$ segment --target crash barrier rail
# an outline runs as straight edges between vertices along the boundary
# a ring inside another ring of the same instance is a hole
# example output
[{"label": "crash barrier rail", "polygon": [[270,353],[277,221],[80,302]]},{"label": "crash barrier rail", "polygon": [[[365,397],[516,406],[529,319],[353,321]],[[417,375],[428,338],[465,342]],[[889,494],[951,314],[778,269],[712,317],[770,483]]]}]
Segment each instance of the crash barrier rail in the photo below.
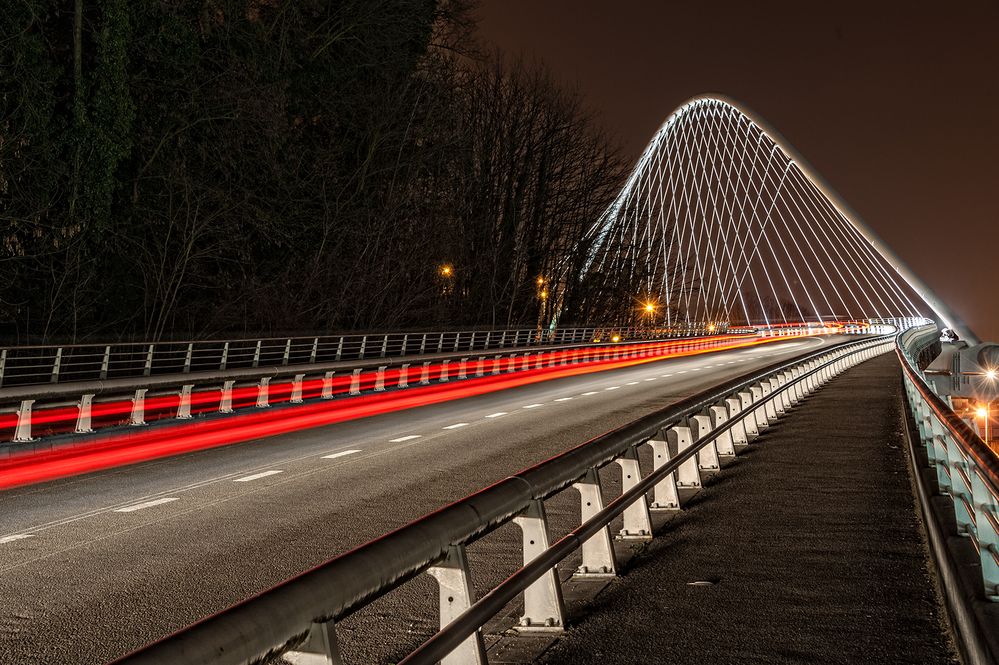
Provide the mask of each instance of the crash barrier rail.
[{"label": "crash barrier rail", "polygon": [[[556,565],[577,549],[583,550],[579,574],[613,576],[619,572],[611,541],[610,522],[623,515],[621,538],[651,540],[650,510],[679,510],[678,488],[699,488],[703,472],[720,469],[720,456],[733,456],[804,397],[851,366],[893,348],[893,337],[880,336],[821,350],[715,387],[587,442],[428,515],[117,661],[121,665],[205,663],[240,664],[264,662],[281,654],[293,662],[335,664],[341,660],[334,623],[424,572],[438,581],[441,630],[403,661],[408,664],[441,662],[447,665],[487,662],[480,627],[522,594],[521,630],[562,630],[567,622]],[[474,603],[465,547],[511,521],[521,528],[524,567]],[[571,487],[581,496],[581,526],[551,546],[544,501]],[[623,493],[604,507],[598,470],[611,463],[621,467]],[[649,444],[653,453],[653,471],[643,477],[637,448]]]},{"label": "crash barrier rail", "polygon": [[918,442],[925,452],[930,465],[934,470],[939,493],[952,499],[956,531],[969,539],[980,558],[982,579],[986,598],[999,603],[999,490],[999,459],[970,425],[953,411],[949,402],[934,392],[919,367],[917,360],[921,351],[936,340],[939,335],[936,326],[907,331],[899,335],[897,352],[902,367],[908,406],[918,430]]},{"label": "crash barrier rail", "polygon": [[491,374],[532,370],[564,364],[601,363],[631,358],[702,352],[757,339],[756,335],[728,335],[647,342],[598,344],[584,343],[469,357],[462,353],[412,357],[407,364],[404,357],[340,363],[250,368],[97,381],[0,388],[0,404],[7,403],[6,410],[0,406],[0,436],[14,444],[28,444],[39,436],[86,435],[99,429],[124,425],[143,426],[155,420],[188,419],[200,414],[225,413],[265,408],[282,403],[296,404],[315,399],[329,399],[469,378]]}]

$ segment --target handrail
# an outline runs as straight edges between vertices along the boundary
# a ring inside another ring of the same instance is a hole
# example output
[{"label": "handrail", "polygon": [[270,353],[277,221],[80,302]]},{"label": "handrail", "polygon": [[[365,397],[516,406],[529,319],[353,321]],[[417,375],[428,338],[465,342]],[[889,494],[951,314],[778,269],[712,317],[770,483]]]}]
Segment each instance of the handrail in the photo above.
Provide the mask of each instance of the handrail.
[{"label": "handrail", "polygon": [[[562,540],[542,552],[506,583],[474,605],[457,590],[450,597],[449,617],[467,607],[499,607],[533,582],[559,584],[551,566],[587,539],[608,528],[610,520],[626,511],[626,525],[636,504],[649,490],[662,488],[692,468],[699,479],[701,452],[710,444],[739,431],[746,440],[811,391],[857,361],[888,349],[891,339],[883,336],[813,352],[728,382],[604,434],[411,523],[117,661],[121,664],[182,663],[257,663],[292,648],[327,655],[332,663],[338,656],[333,623],[421,573],[446,568],[468,578],[464,547],[511,520],[526,520],[524,551],[528,552],[527,529],[547,545],[547,527],[540,503],[610,462],[623,459],[640,444],[665,442],[672,435],[682,436],[687,417],[695,423],[698,413],[710,406],[722,421],[684,446],[676,439],[677,455],[633,486]],[[448,645],[455,646],[477,631],[479,624],[459,634],[449,627]],[[475,622],[465,617],[462,630]],[[548,572],[548,582],[537,581]],[[539,617],[556,623],[559,618]],[[526,615],[538,613],[525,607]]]}]

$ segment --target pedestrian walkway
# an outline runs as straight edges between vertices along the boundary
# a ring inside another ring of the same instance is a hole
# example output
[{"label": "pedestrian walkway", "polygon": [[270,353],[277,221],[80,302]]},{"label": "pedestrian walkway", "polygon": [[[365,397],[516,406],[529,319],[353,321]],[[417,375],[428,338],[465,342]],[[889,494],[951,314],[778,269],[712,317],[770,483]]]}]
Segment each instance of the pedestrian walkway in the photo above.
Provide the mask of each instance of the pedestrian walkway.
[{"label": "pedestrian walkway", "polygon": [[935,663],[959,663],[949,638],[914,503],[904,443],[899,368],[892,353],[853,368],[813,395],[741,454],[684,507],[642,554],[633,559],[626,575],[605,589],[540,661],[553,665],[585,663]]}]

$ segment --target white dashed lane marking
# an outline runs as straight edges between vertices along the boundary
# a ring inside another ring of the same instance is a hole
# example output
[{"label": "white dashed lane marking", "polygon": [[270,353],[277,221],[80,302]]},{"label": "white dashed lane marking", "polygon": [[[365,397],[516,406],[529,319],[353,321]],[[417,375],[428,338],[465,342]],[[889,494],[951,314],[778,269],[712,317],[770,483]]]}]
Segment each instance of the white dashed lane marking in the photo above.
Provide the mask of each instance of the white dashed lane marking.
[{"label": "white dashed lane marking", "polygon": [[553,401],[557,402],[562,402],[569,401],[573,399],[573,397],[565,397],[561,398],[558,398]]},{"label": "white dashed lane marking", "polygon": [[526,405],[522,408],[527,409],[532,409],[537,408],[543,406],[543,404],[541,403],[533,403],[535,404]]},{"label": "white dashed lane marking", "polygon": [[462,422],[461,423],[457,423],[447,426],[446,426],[441,429],[447,430],[451,430],[456,429],[467,426],[468,424],[469,423]]},{"label": "white dashed lane marking", "polygon": [[16,541],[34,537],[33,534],[17,534],[9,536],[0,537],[0,544],[4,544]]},{"label": "white dashed lane marking", "polygon": [[640,382],[634,381],[624,384],[627,385],[636,385]]},{"label": "white dashed lane marking", "polygon": [[592,395],[597,394],[597,391],[588,391],[590,392],[585,392],[580,395],[584,396],[588,396]]},{"label": "white dashed lane marking", "polygon": [[115,512],[128,513],[153,507],[179,500],[176,496],[171,498],[163,498],[129,506],[115,510]]},{"label": "white dashed lane marking", "polygon": [[352,450],[348,450],[342,451],[328,455],[322,457],[322,459],[334,459],[357,453],[362,451],[354,449]]},{"label": "white dashed lane marking", "polygon": [[606,391],[615,390],[620,388],[620,386],[612,386],[604,389]]},{"label": "white dashed lane marking", "polygon": [[644,379],[644,381],[648,382],[649,381],[653,381],[657,379],[657,377],[652,377]]},{"label": "white dashed lane marking", "polygon": [[281,470],[270,470],[235,479],[233,482],[248,482],[262,478],[282,473],[284,472]]},{"label": "white dashed lane marking", "polygon": [[489,418],[495,418],[507,415],[507,412],[495,412],[484,417]]},{"label": "white dashed lane marking", "polygon": [[399,443],[423,437],[421,435],[408,435],[389,440],[393,443]]}]

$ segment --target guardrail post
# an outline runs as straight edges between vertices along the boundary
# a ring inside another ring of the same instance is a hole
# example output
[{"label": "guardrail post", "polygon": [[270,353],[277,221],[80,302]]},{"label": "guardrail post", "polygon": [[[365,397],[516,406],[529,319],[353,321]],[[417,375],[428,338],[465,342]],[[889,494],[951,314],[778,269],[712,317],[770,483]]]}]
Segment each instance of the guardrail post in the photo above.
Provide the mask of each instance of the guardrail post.
[{"label": "guardrail post", "polygon": [[[741,401],[745,394],[744,406],[747,408],[754,404],[759,404],[743,422],[747,435],[748,440],[751,441],[756,438],[764,431],[770,427],[770,418],[767,409],[770,404],[761,402],[769,393],[769,383],[765,381],[761,383],[750,386],[749,391],[738,395]],[[776,420],[776,410],[773,416]]]},{"label": "guardrail post", "polygon": [[228,357],[229,346],[229,342],[225,342],[223,348],[222,354],[220,362],[220,371],[224,371],[226,369]]},{"label": "guardrail post", "polygon": [[469,345],[467,350],[470,351],[474,350],[474,347],[477,333],[473,331],[470,338]]},{"label": "guardrail post", "polygon": [[59,379],[63,348],[59,347],[56,352],[56,355],[54,359],[53,364],[50,380],[51,383],[57,383]]},{"label": "guardrail post", "polygon": [[282,365],[287,366],[290,360],[291,340],[289,337],[286,341],[282,359]]},{"label": "guardrail post", "polygon": [[408,334],[409,333],[405,334],[402,342],[400,355],[402,356],[409,355],[408,346],[408,339],[410,335]]},{"label": "guardrail post", "polygon": [[261,377],[258,383],[257,389],[256,408],[269,408],[269,387],[270,377]]},{"label": "guardrail post", "polygon": [[[680,506],[675,477],[675,473],[670,473],[661,481],[655,485],[653,492],[653,501],[649,509],[656,511],[679,510]],[[667,441],[663,439],[652,439],[647,442],[653,450],[653,468],[656,470],[668,463],[671,458]]]},{"label": "guardrail post", "polygon": [[384,382],[385,378],[385,371],[387,368],[387,366],[379,366],[377,370],[374,388],[374,392],[380,392],[385,390]]},{"label": "guardrail post", "polygon": [[252,368],[258,368],[260,359],[262,342],[261,340],[257,340],[252,361]]},{"label": "guardrail post", "polygon": [[[720,434],[716,440],[718,454],[722,456],[735,456],[736,452],[734,446],[731,429]],[[728,419],[728,412],[726,406],[722,405],[715,405],[708,407],[710,422],[710,426],[714,429],[723,425]]]},{"label": "guardrail post", "polygon": [[[439,588],[440,628],[443,629],[472,605],[473,601],[472,597],[473,591],[464,545],[451,545],[445,560],[427,570],[428,574],[437,580]],[[486,661],[484,645],[480,629],[464,641],[453,651],[440,661],[441,665],[485,665]]]},{"label": "guardrail post", "polygon": [[[680,465],[676,473],[676,483],[678,487],[691,488],[701,488],[702,482],[696,453]],[[677,447],[677,456],[692,445],[691,428],[684,426],[673,426],[667,430],[667,438],[670,445]]]},{"label": "guardrail post", "polygon": [[189,343],[187,346],[182,373],[190,373],[192,361],[193,353],[193,343]]},{"label": "guardrail post", "polygon": [[[582,543],[581,548],[582,562],[575,575],[591,577],[595,576],[608,577],[616,576],[617,572],[616,559],[610,535],[609,526],[605,525],[598,532]],[[590,468],[582,478],[571,486],[580,493],[581,505],[581,523],[585,522],[604,508],[599,474],[595,468]]]},{"label": "guardrail post", "polygon": [[[745,425],[745,418],[741,418],[735,423],[730,430],[733,446],[747,446],[749,442]],[[724,400],[728,410],[729,417],[735,417],[742,409],[741,399],[737,397],[729,397]]]},{"label": "guardrail post", "polygon": [[342,335],[339,339],[335,356],[335,361],[337,362],[341,361],[344,344],[344,339]]},{"label": "guardrail post", "polygon": [[333,399],[333,387],[332,382],[335,372],[333,371],[327,371],[324,375],[322,386],[321,399]]},{"label": "guardrail post", "polygon": [[420,356],[426,353],[426,348],[427,334],[423,333],[421,337],[421,342],[419,352]]},{"label": "guardrail post", "polygon": [[310,352],[309,361],[310,364],[316,363],[317,359],[319,338],[315,337],[312,343]]},{"label": "guardrail post", "polygon": [[[519,622],[520,630],[564,630],[566,613],[556,565],[554,566],[524,590],[524,613]],[[525,511],[512,520],[522,530],[523,550],[523,562],[525,566],[547,550],[549,546],[549,538],[547,520],[543,502],[539,500],[533,500]]]},{"label": "guardrail post", "polygon": [[32,419],[32,406],[35,401],[33,398],[26,400],[22,400],[17,411],[17,422],[13,442],[29,442],[33,440],[31,432],[32,426],[31,417]]},{"label": "guardrail post", "polygon": [[442,353],[443,350],[444,334],[442,331],[440,334],[439,332],[439,338],[437,348],[437,353]]},{"label": "guardrail post", "polygon": [[493,360],[492,369],[491,373],[494,375],[498,375],[501,371],[502,355],[495,355]]},{"label": "guardrail post", "polygon": [[334,621],[320,623],[312,623],[305,641],[294,650],[286,652],[282,655],[282,659],[287,661],[293,665],[342,665],[338,641]]},{"label": "guardrail post", "polygon": [[[786,397],[782,390],[776,397],[767,403],[773,405],[775,416],[775,420],[781,416],[783,416],[787,407],[784,401]],[[768,380],[771,390],[771,394],[778,392],[783,384],[779,377],[772,377]]]},{"label": "guardrail post", "polygon": [[349,394],[355,396],[360,394],[360,375],[362,370],[359,367],[353,370],[351,377],[351,382],[349,390]]},{"label": "guardrail post", "polygon": [[454,346],[452,350],[452,351],[456,353],[459,349],[460,340],[461,336],[461,332],[457,332],[455,336]]},{"label": "guardrail post", "polygon": [[291,392],[289,400],[290,403],[303,403],[302,392],[303,380],[305,375],[300,373],[301,374],[295,374],[293,378]]},{"label": "guardrail post", "polygon": [[[706,444],[701,446],[697,453],[698,464],[701,469],[711,471],[715,471],[720,470],[720,463],[718,450],[716,440],[711,440]],[[694,440],[699,441],[707,434],[711,431],[711,422],[709,416],[700,414],[691,416],[688,419]]]},{"label": "guardrail post", "polygon": [[540,369],[543,367],[544,357],[544,353],[539,351],[535,354],[536,356],[535,369]]},{"label": "guardrail post", "polygon": [[141,426],[146,424],[144,417],[144,399],[147,389],[141,388],[136,390],[132,399],[132,406],[129,424],[133,426]]},{"label": "guardrail post", "polygon": [[421,378],[419,383],[422,385],[429,385],[430,381],[430,361],[424,361],[422,367]]},{"label": "guardrail post", "polygon": [[176,417],[179,419],[188,419],[192,418],[191,411],[191,395],[193,388],[193,384],[186,384],[182,386],[179,396],[178,407]]},{"label": "guardrail post", "polygon": [[457,379],[466,379],[467,377],[466,368],[467,370],[467,356],[460,359],[458,375]]},{"label": "guardrail post", "polygon": [[522,357],[522,364],[521,369],[526,371],[530,369],[530,358],[531,352],[525,352]]},{"label": "guardrail post", "polygon": [[0,388],[3,384],[6,362],[7,354],[7,349],[2,349],[0,352]]},{"label": "guardrail post", "polygon": [[439,382],[449,382],[448,372],[449,360],[444,360],[441,364],[441,369],[439,378]]},{"label": "guardrail post", "polygon": [[507,332],[505,329],[502,334],[499,346],[501,349],[506,347],[506,344]]},{"label": "guardrail post", "polygon": [[383,334],[383,338],[380,351],[380,357],[385,358],[387,353],[388,334],[384,335]]},{"label": "guardrail post", "polygon": [[99,377],[100,380],[106,380],[108,376],[109,367],[110,361],[110,345],[106,345],[102,359],[102,362]]},{"label": "guardrail post", "polygon": [[477,363],[477,367],[476,371],[475,376],[480,377],[484,375],[484,370],[485,356],[479,356]]},{"label": "guardrail post", "polygon": [[365,334],[362,339],[358,358],[363,360],[366,351],[367,337]]},{"label": "guardrail post", "polygon": [[78,404],[78,415],[75,432],[79,434],[94,432],[91,426],[92,402],[95,394],[83,394]]},{"label": "guardrail post", "polygon": [[508,363],[507,372],[511,373],[516,371],[516,366],[517,356],[515,352],[508,357]]},{"label": "guardrail post", "polygon": [[221,389],[221,395],[219,409],[219,413],[233,413],[232,402],[232,391],[235,381],[233,380],[225,380]]},{"label": "guardrail post", "polygon": [[[623,527],[617,536],[621,539],[630,540],[652,540],[652,528],[646,495],[642,494],[635,501],[625,508],[623,515]],[[622,493],[626,492],[638,485],[642,477],[638,454],[635,447],[630,446],[614,462],[621,467],[622,475]]]},{"label": "guardrail post", "polygon": [[401,365],[398,384],[398,388],[407,388],[409,384],[408,383],[408,376],[410,364],[406,363]]}]

